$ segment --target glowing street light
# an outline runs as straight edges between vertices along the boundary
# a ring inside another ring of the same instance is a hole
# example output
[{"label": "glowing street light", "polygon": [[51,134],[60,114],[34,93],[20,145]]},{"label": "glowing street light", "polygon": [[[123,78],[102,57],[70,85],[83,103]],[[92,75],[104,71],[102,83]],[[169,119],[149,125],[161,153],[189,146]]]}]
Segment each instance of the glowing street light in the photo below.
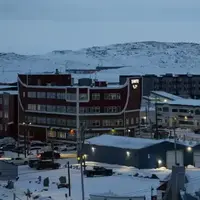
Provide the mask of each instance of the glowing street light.
[{"label": "glowing street light", "polygon": [[188,146],[190,147],[187,147],[187,151],[190,152],[192,151],[192,147]]},{"label": "glowing street light", "polygon": [[162,164],[162,160],[159,159],[158,162],[159,166],[160,165]]},{"label": "glowing street light", "polygon": [[128,150],[126,153],[127,157],[130,157],[130,152]]}]

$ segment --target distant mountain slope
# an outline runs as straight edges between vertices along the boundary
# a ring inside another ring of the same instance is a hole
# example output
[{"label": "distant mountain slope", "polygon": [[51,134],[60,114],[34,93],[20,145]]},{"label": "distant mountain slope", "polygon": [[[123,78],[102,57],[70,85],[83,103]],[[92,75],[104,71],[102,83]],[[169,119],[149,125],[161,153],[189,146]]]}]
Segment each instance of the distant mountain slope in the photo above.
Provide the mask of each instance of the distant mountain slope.
[{"label": "distant mountain slope", "polygon": [[[123,68],[115,70],[110,70],[96,74],[97,78],[113,80],[114,81],[118,80],[118,74],[152,74],[175,73],[191,73],[200,74],[200,44],[190,43],[169,43],[149,41],[147,42],[127,43],[121,44],[117,44],[101,47],[94,47],[82,49],[77,51],[65,50],[59,50],[43,55],[36,55],[30,56],[24,55],[20,55],[13,53],[0,53],[0,82],[15,82],[16,80],[17,73],[23,73],[27,72],[31,73],[40,72],[53,72],[57,68],[63,72],[67,69],[71,68],[84,69],[92,69],[99,65],[102,66],[124,66]],[[83,75],[86,76],[90,75]]]}]

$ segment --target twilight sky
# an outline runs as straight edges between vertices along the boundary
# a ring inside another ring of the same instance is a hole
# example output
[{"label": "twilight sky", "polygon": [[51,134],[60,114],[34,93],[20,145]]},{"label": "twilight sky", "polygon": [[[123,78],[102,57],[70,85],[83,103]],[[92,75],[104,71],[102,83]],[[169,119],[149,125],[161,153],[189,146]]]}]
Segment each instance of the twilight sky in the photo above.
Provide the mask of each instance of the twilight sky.
[{"label": "twilight sky", "polygon": [[143,41],[150,40],[175,42],[179,41],[188,42],[195,42],[200,43],[200,0],[120,0],[32,0],[0,0],[0,52],[12,52],[24,54],[43,54],[53,50],[70,49],[74,50],[95,45],[106,45],[116,43]]}]

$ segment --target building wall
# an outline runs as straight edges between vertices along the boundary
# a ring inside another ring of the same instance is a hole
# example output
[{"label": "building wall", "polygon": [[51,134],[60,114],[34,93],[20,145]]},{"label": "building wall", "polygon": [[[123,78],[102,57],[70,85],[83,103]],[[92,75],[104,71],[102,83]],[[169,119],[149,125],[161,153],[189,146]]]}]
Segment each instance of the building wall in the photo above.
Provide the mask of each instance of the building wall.
[{"label": "building wall", "polygon": [[[174,144],[168,141],[157,144],[141,149],[135,150],[118,148],[114,147],[101,146],[86,144],[84,146],[84,152],[87,156],[87,161],[100,162],[102,163],[113,164],[128,166],[133,166],[137,168],[144,169],[158,168],[159,167],[166,166],[166,152],[170,150],[174,150]],[[187,152],[186,147],[186,146],[181,145],[177,144],[177,150],[183,150],[184,154],[184,164],[185,166],[189,165],[193,165],[193,155],[191,152]],[[162,165],[158,166],[158,160],[162,160]],[[127,156],[127,151],[130,152],[130,156]],[[96,149],[93,152],[92,148]]]},{"label": "building wall", "polygon": [[[70,133],[71,129],[76,130],[76,87],[69,86],[70,81],[61,83],[59,79],[58,86],[56,81],[60,75],[55,75],[56,79],[54,77],[55,82],[50,83],[50,79],[47,80],[46,76],[19,75],[18,81],[19,83],[19,95],[20,99],[19,104],[19,133],[23,132],[23,123],[28,124],[30,132],[34,132],[31,127],[37,127],[43,129],[41,132],[46,132],[48,137],[53,137],[61,139],[77,139],[75,134],[71,135]],[[114,129],[115,129],[114,133],[119,134],[123,134],[126,129],[130,129],[130,135],[134,135],[134,130],[137,125],[138,127],[142,94],[142,82],[140,78],[135,78],[132,84],[132,79],[125,85],[121,87],[81,87],[79,90],[81,100],[79,113],[81,126],[87,127],[86,133],[97,134],[107,133]],[[34,133],[34,137],[37,137],[38,133]],[[65,79],[69,78],[67,74]],[[49,96],[50,94],[54,96]]]},{"label": "building wall", "polygon": [[[173,74],[164,74],[159,76],[151,75],[144,75],[143,78],[143,95],[148,96],[149,96],[151,91],[156,91],[156,90],[168,92],[179,96],[185,97],[196,98],[200,99],[200,75],[180,74],[175,75]],[[129,75],[125,76],[120,76],[120,83],[123,84],[127,77],[134,77],[134,75]]]},{"label": "building wall", "polygon": [[[113,164],[128,166],[133,166],[137,167],[139,166],[138,159],[139,161],[139,156],[137,152],[137,151],[134,150],[117,148],[113,147],[101,146],[86,144],[84,146],[84,152],[87,156],[87,161],[100,162],[102,163]],[[127,151],[130,152],[130,156],[127,156]],[[92,147],[95,148],[94,152],[92,151]]]},{"label": "building wall", "polygon": [[166,125],[170,126],[168,127],[173,127],[175,122],[174,121],[175,117],[177,119],[176,126],[184,128],[198,129],[200,126],[200,122],[199,124],[200,118],[200,106],[198,107],[191,106],[177,105],[173,105],[162,103],[163,104],[158,104],[157,108],[158,110],[158,118],[161,124]]},{"label": "building wall", "polygon": [[[174,143],[168,142],[167,141],[162,143],[161,143],[144,148],[139,150],[139,158],[140,168],[155,168],[159,167],[158,163],[158,159],[162,161],[162,166],[165,166],[166,168],[166,152],[170,150],[174,150]],[[186,146],[177,144],[177,150],[183,150],[184,154],[184,164],[185,166],[194,164],[193,163],[193,157],[191,152],[187,152],[187,148]]]},{"label": "building wall", "polygon": [[18,130],[17,129],[17,118],[18,114],[17,103],[17,96],[18,95],[6,92],[5,94],[4,92],[0,94],[0,135],[13,137],[16,138]]}]

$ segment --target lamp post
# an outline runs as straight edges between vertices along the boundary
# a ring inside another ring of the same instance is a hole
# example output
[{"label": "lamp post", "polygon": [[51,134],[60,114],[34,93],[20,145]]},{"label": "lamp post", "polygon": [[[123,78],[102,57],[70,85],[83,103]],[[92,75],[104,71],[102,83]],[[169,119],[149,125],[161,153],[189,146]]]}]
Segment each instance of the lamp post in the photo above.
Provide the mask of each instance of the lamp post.
[{"label": "lamp post", "polygon": [[175,117],[174,116],[172,120],[174,121],[172,121],[173,125],[174,137],[174,145],[175,159],[175,165],[177,165],[177,137],[176,132],[177,122],[177,118]]},{"label": "lamp post", "polygon": [[[29,131],[28,126],[31,125],[31,122],[25,123],[27,122],[24,122],[22,123],[25,128],[24,133],[24,155],[26,159],[28,151],[28,146],[27,142],[29,142]],[[26,132],[27,130],[27,134]],[[28,141],[27,139],[28,137]]]}]

